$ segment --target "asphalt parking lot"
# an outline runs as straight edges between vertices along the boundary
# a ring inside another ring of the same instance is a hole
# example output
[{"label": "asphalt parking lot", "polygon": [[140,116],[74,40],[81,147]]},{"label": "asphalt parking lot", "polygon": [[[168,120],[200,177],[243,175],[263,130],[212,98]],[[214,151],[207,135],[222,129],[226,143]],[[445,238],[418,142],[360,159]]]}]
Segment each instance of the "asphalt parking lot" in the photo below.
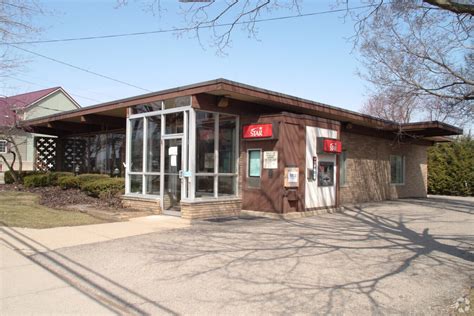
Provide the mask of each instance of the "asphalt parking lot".
[{"label": "asphalt parking lot", "polygon": [[104,313],[117,314],[304,314],[446,314],[448,306],[471,285],[474,278],[474,199],[451,199],[438,197],[427,199],[411,199],[368,204],[358,207],[352,207],[345,212],[292,220],[248,219],[230,219],[222,221],[200,221],[188,227],[55,250],[34,255],[33,260],[58,274],[104,307]]}]

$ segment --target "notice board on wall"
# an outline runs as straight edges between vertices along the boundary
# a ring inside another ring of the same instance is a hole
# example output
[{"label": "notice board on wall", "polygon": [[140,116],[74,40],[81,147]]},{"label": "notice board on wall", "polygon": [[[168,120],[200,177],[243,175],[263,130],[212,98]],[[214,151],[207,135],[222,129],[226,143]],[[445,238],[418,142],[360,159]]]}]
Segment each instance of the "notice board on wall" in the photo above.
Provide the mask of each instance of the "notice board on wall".
[{"label": "notice board on wall", "polygon": [[263,168],[266,169],[277,169],[278,167],[278,151],[264,151],[263,156]]},{"label": "notice board on wall", "polygon": [[299,168],[297,167],[286,167],[284,173],[284,186],[287,187],[293,187],[295,188],[299,186]]}]

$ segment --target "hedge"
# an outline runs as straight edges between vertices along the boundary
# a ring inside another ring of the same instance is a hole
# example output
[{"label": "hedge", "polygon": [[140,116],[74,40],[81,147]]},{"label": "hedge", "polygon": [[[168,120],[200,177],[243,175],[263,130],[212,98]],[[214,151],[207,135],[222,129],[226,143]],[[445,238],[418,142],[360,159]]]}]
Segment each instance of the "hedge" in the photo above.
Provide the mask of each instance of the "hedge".
[{"label": "hedge", "polygon": [[57,186],[60,179],[64,177],[72,176],[75,175],[71,172],[51,172],[50,175],[50,185]]},{"label": "hedge", "polygon": [[123,194],[125,189],[125,178],[103,178],[95,180],[86,182],[81,185],[81,190],[85,191],[88,195],[101,198],[109,198],[115,196],[120,193]]},{"label": "hedge", "polygon": [[80,188],[80,182],[77,176],[75,176],[71,175],[73,176],[68,176],[62,177],[58,179],[58,186],[62,188],[63,189]]},{"label": "hedge", "polygon": [[106,178],[110,178],[108,175],[104,174],[81,174],[77,176],[77,177],[81,185],[84,183]]},{"label": "hedge", "polygon": [[[14,182],[14,180],[12,176],[10,171],[6,171],[4,174],[4,182],[7,184],[13,184]],[[20,177],[23,178],[30,175],[39,174],[44,172],[36,171],[23,171],[22,173],[21,171]]]},{"label": "hedge", "polygon": [[50,172],[46,173],[37,173],[26,176],[23,179],[23,183],[25,187],[37,187],[54,186],[58,184],[58,180],[64,177],[72,175],[72,173],[64,172]]},{"label": "hedge", "polygon": [[50,184],[50,178],[48,174],[32,174],[34,175],[30,175],[23,178],[23,183],[25,187],[42,187],[49,186]]},{"label": "hedge", "polygon": [[109,175],[97,174],[83,174],[76,176],[72,175],[64,176],[66,177],[61,177],[58,181],[58,185],[63,189],[78,188],[80,188],[84,185],[90,182],[101,179],[109,179]]}]

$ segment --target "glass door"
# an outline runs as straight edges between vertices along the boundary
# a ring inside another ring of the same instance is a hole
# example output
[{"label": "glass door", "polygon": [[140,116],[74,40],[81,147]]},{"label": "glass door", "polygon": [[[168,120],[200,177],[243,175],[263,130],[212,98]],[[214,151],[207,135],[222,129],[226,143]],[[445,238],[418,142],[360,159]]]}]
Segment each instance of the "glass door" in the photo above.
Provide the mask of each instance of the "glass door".
[{"label": "glass door", "polygon": [[164,157],[163,184],[164,184],[162,197],[163,201],[163,210],[168,211],[180,211],[180,206],[182,181],[182,138],[170,138],[168,139],[164,139]]}]

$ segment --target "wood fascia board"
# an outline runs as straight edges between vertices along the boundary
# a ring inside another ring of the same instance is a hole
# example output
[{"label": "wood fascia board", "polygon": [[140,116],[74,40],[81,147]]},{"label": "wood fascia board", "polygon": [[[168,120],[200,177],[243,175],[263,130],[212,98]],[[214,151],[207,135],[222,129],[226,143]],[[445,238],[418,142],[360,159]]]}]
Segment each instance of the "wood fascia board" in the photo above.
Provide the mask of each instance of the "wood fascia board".
[{"label": "wood fascia board", "polygon": [[79,120],[83,123],[102,126],[116,127],[121,128],[121,127],[125,127],[126,123],[125,118],[109,116],[105,115],[93,114],[90,114],[86,115],[81,115]]},{"label": "wood fascia board", "polygon": [[87,108],[87,107],[76,110],[66,112],[45,117],[21,122],[21,125],[39,125],[55,121],[58,121],[70,118],[92,114],[96,114],[110,110],[129,107],[145,103],[149,103],[164,100],[181,96],[184,96],[210,92],[218,89],[218,84],[214,83],[208,85],[167,92],[151,96],[139,97],[125,101],[111,102]]},{"label": "wood fascia board", "polygon": [[314,102],[293,97],[287,95],[279,94],[266,90],[262,90],[252,89],[247,86],[243,86],[226,83],[221,83],[222,88],[220,89],[227,91],[250,96],[281,105],[291,106],[300,109],[308,110],[312,112],[316,115],[322,115],[322,117],[335,120],[362,123],[366,125],[385,128],[392,125],[387,121],[387,122],[380,120],[353,113]]}]

